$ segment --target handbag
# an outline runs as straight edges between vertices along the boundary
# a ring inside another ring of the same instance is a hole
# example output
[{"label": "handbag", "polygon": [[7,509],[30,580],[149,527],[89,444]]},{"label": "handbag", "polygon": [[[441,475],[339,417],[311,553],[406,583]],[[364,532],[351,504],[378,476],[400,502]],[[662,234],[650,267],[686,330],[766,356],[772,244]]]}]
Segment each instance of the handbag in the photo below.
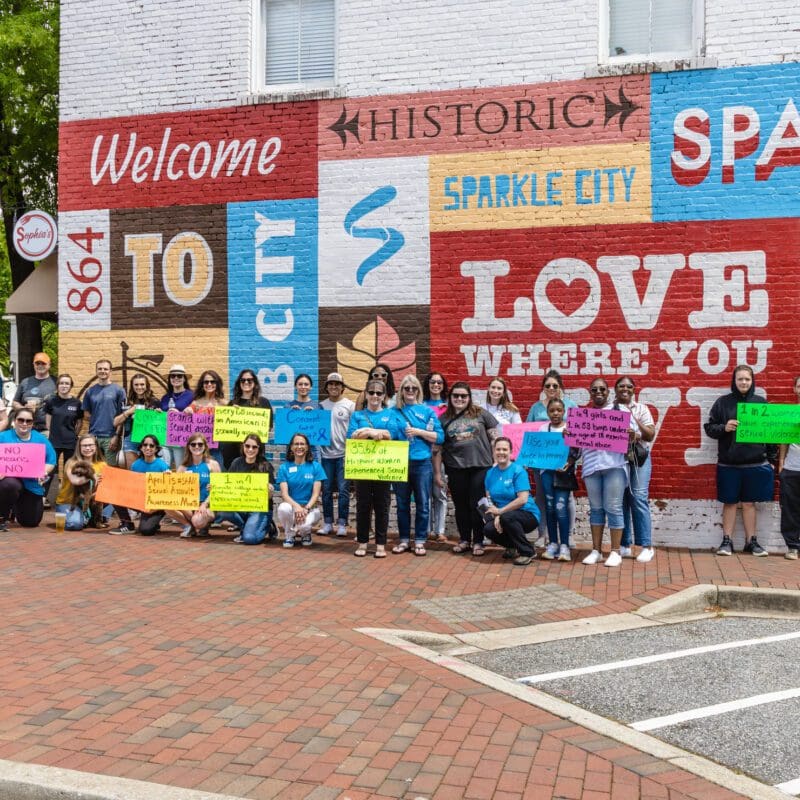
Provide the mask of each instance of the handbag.
[{"label": "handbag", "polygon": [[639,440],[633,440],[629,445],[626,455],[627,461],[639,467],[643,466],[649,456],[649,449]]},{"label": "handbag", "polygon": [[553,470],[553,488],[564,491],[575,491],[579,489],[579,485],[575,471],[575,466],[573,464],[564,470]]}]

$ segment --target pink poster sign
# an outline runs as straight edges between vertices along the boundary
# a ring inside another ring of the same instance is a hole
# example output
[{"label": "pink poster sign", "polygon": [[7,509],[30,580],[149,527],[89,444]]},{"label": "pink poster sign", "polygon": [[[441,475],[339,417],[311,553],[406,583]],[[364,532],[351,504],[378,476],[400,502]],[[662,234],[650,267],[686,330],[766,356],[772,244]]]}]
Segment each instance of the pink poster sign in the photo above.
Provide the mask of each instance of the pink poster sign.
[{"label": "pink poster sign", "polygon": [[169,412],[167,426],[167,444],[171,446],[185,446],[189,437],[197,433],[204,435],[212,449],[218,447],[218,443],[212,441],[214,418],[213,414],[185,414],[181,412]]},{"label": "pink poster sign", "polygon": [[502,427],[502,435],[510,439],[512,446],[511,454],[512,459],[516,459],[521,452],[524,436],[526,432],[542,430],[543,427],[546,428],[547,422],[527,422],[523,423],[504,424]]},{"label": "pink poster sign", "polygon": [[566,444],[572,447],[585,447],[621,453],[625,453],[628,448],[629,438],[630,412],[612,409],[568,408],[565,438]]},{"label": "pink poster sign", "polygon": [[41,478],[45,473],[45,445],[38,443],[6,443],[0,445],[0,475],[7,477],[30,478]]}]

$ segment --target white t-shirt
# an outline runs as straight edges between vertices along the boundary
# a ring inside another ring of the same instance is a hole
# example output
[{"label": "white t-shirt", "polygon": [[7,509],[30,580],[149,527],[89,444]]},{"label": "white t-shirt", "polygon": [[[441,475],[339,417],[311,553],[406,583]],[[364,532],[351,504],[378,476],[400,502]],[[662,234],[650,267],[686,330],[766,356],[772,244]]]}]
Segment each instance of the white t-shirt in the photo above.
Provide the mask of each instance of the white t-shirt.
[{"label": "white t-shirt", "polygon": [[789,444],[786,456],[785,457],[783,466],[786,469],[794,471],[800,471],[800,445],[792,443],[794,444]]},{"label": "white t-shirt", "polygon": [[329,399],[322,400],[320,407],[331,412],[331,447],[320,447],[321,457],[327,459],[342,458],[345,454],[345,445],[350,418],[355,408],[354,402],[344,396],[334,403]]}]

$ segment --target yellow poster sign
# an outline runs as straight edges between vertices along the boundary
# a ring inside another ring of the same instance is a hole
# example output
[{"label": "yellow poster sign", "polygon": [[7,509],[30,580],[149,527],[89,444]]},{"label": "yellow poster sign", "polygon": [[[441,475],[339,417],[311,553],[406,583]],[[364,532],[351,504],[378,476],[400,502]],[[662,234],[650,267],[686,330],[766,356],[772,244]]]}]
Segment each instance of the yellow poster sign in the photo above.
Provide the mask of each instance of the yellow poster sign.
[{"label": "yellow poster sign", "polygon": [[146,494],[146,505],[149,510],[189,509],[196,509],[199,504],[199,476],[195,473],[185,472],[181,473],[147,473]]},{"label": "yellow poster sign", "polygon": [[266,409],[236,406],[217,406],[214,410],[214,422],[213,437],[216,442],[242,442],[247,435],[255,433],[261,437],[262,441],[266,442],[269,438],[270,420],[270,410]]},{"label": "yellow poster sign", "polygon": [[269,475],[265,473],[254,473],[211,473],[210,478],[210,493],[209,502],[210,508],[216,511],[245,512],[266,512],[269,507]]},{"label": "yellow poster sign", "polygon": [[408,441],[397,441],[362,439],[348,439],[346,443],[345,462],[345,478],[349,480],[368,480],[405,482],[408,478]]}]

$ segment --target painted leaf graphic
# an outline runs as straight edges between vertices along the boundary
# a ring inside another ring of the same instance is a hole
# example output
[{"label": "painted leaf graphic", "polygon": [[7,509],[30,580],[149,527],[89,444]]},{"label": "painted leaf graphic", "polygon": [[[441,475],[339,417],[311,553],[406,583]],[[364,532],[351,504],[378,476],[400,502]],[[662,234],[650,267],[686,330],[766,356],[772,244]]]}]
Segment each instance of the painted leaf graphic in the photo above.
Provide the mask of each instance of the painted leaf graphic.
[{"label": "painted leaf graphic", "polygon": [[376,321],[366,325],[354,335],[350,347],[337,341],[337,370],[342,374],[345,385],[345,395],[355,400],[364,388],[370,371],[377,363],[386,363],[391,369],[397,385],[406,374],[416,374],[416,346],[414,342],[401,346],[400,338],[396,330],[380,316],[376,316]]}]

